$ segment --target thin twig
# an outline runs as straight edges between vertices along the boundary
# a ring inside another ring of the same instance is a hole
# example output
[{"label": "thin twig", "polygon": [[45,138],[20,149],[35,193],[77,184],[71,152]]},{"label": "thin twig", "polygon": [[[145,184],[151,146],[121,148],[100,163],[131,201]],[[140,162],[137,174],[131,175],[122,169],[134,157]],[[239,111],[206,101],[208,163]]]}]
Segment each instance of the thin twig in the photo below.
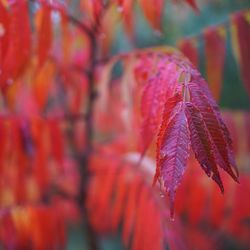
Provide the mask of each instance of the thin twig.
[{"label": "thin twig", "polygon": [[[67,14],[65,10],[65,13],[64,13],[69,21],[83,32],[88,36],[91,37],[93,37],[93,34],[92,29],[91,29],[82,22],[72,15],[68,13]],[[60,10],[59,8],[52,5],[50,5],[51,9],[56,11]],[[35,3],[40,3],[40,1],[38,0],[29,0],[30,2]]]},{"label": "thin twig", "polygon": [[89,37],[93,37],[94,34],[93,33],[91,29],[90,29],[83,23],[79,20],[73,16],[69,14],[68,13],[67,18],[71,23],[77,27],[82,31]]}]

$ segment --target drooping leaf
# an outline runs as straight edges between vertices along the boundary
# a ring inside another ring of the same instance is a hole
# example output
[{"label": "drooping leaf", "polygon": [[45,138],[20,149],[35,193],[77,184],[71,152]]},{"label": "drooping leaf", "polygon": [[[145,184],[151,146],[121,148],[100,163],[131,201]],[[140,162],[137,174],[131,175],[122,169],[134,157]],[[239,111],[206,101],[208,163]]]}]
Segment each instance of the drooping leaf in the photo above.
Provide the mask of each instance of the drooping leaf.
[{"label": "drooping leaf", "polygon": [[148,83],[144,87],[142,96],[141,105],[142,120],[141,131],[142,145],[141,150],[144,154],[150,144],[160,125],[164,108],[165,103],[169,96],[172,95],[172,92],[176,86],[179,75],[177,70],[177,66],[173,63],[168,63],[164,69],[160,72],[151,78]]},{"label": "drooping leaf", "polygon": [[135,26],[134,19],[133,11],[134,3],[136,1],[132,0],[117,0],[118,7],[118,11],[120,11],[122,15],[123,21],[125,28],[125,29],[127,33],[130,37],[131,38],[133,38],[134,34],[134,24]]},{"label": "drooping leaf", "polygon": [[198,68],[199,64],[199,56],[197,48],[197,41],[193,39],[184,39],[180,41],[178,45],[179,48],[182,52],[194,65],[194,66]]},{"label": "drooping leaf", "polygon": [[0,0],[0,3],[0,40],[0,66],[1,70],[3,66],[3,61],[8,47],[9,41],[8,42],[9,36],[9,23],[10,19],[9,14],[7,10]]},{"label": "drooping leaf", "polygon": [[226,125],[225,124],[221,115],[218,104],[217,104],[212,95],[209,89],[207,84],[200,74],[194,73],[196,74],[192,76],[192,82],[196,83],[200,83],[199,84],[195,86],[200,89],[203,94],[204,95],[205,95],[210,104],[212,108],[215,113],[220,125],[220,129],[221,129],[224,135],[225,139],[227,143],[228,149],[228,153],[230,160],[230,162],[234,168],[237,174],[237,169],[233,155],[233,146],[231,136]]},{"label": "drooping leaf", "polygon": [[210,178],[212,173],[212,179],[217,183],[223,193],[224,190],[220,175],[217,168],[215,157],[213,149],[211,140],[205,123],[201,114],[200,113],[199,109],[195,107],[192,103],[186,101],[185,110],[186,116],[187,116],[190,133],[191,144],[196,158],[205,172]]},{"label": "drooping leaf", "polygon": [[[107,159],[99,160],[94,158],[91,163],[93,167],[94,166],[98,168],[93,170],[96,175],[96,183],[94,182],[90,183],[94,186],[89,186],[93,192],[93,194],[90,192],[88,196],[88,206],[92,206],[96,208],[92,210],[93,216],[93,220],[92,222],[96,229],[102,231],[107,229],[111,230],[110,217],[108,212],[109,208],[112,204],[112,200],[113,188],[118,184],[117,176],[120,170],[117,166],[117,162],[116,159],[109,159],[109,162],[107,166],[109,166],[108,170],[104,174],[103,169],[97,169],[103,164],[104,160],[106,160],[106,165],[107,163]],[[103,218],[101,224],[98,218]],[[96,199],[97,194],[100,196]]]},{"label": "drooping leaf", "polygon": [[233,142],[234,142],[232,146],[232,150],[231,150],[236,156],[239,152],[239,139],[237,133],[237,129],[235,125],[234,117],[230,114],[227,112],[225,112],[221,115],[223,115],[223,118],[233,139],[234,139]]},{"label": "drooping leaf", "polygon": [[[19,34],[21,39],[20,40],[20,48],[22,50],[18,52],[22,54],[22,59],[21,63],[25,65],[27,64],[31,51],[32,48],[31,43],[31,30],[29,16],[29,10],[27,1],[23,0],[19,0],[21,1],[15,1],[19,3],[14,6],[13,7],[13,15],[19,16],[19,18],[18,22],[20,22],[19,25]],[[15,7],[15,11],[14,9]]]},{"label": "drooping leaf", "polygon": [[169,98],[166,103],[164,109],[163,117],[159,131],[157,137],[157,150],[156,155],[157,165],[153,183],[154,185],[159,178],[161,174],[161,170],[160,151],[161,146],[162,148],[162,143],[164,143],[163,137],[166,132],[167,127],[170,121],[176,113],[176,109],[173,113],[175,107],[177,106],[177,103],[181,102],[182,99],[180,95],[179,94],[175,94],[174,96]]},{"label": "drooping leaf", "polygon": [[233,15],[232,20],[232,38],[234,49],[235,56],[238,61],[240,68],[241,73],[243,82],[244,83],[249,96],[250,96],[250,73],[249,69],[250,57],[250,51],[249,47],[250,41],[250,24],[249,11],[247,10],[248,11],[243,11]]},{"label": "drooping leaf", "polygon": [[6,229],[6,236],[4,239],[2,230],[0,231],[1,243],[5,248],[24,249],[32,248],[35,249],[53,249],[58,248],[62,249],[65,245],[65,228],[64,219],[60,212],[57,211],[52,205],[48,206],[44,205],[32,205],[34,206],[26,205],[24,205],[11,208],[1,209],[0,214],[0,219],[1,225]]},{"label": "drooping leaf", "polygon": [[244,123],[245,127],[244,125],[247,134],[246,139],[248,143],[247,144],[247,151],[250,152],[250,130],[248,129],[250,126],[250,115],[249,113],[245,113],[244,116],[245,120],[244,118],[245,124]]},{"label": "drooping leaf", "polygon": [[62,51],[62,60],[64,64],[68,63],[70,61],[70,57],[72,52],[71,42],[72,38],[70,32],[70,26],[67,17],[68,16],[64,13],[66,12],[61,12],[61,37],[62,43],[61,41]]},{"label": "drooping leaf", "polygon": [[60,170],[62,167],[63,160],[64,154],[64,148],[65,148],[64,144],[64,140],[61,126],[60,125],[60,121],[53,119],[51,120],[50,120],[48,125],[49,127],[50,136],[51,140],[50,142],[52,147],[52,153],[59,166]]},{"label": "drooping leaf", "polygon": [[216,101],[217,99],[217,102],[220,98],[222,88],[223,78],[224,67],[226,48],[225,40],[226,36],[226,32],[224,28],[225,27],[217,27],[215,28],[210,28],[205,30],[204,35],[205,48],[206,68],[207,80],[212,93]]},{"label": "drooping leaf", "polygon": [[31,48],[31,32],[29,20],[28,3],[24,0],[18,1],[12,1],[10,5],[10,10],[9,17],[6,16],[6,12],[5,15],[2,7],[0,12],[3,12],[3,17],[8,19],[2,22],[5,27],[2,27],[2,30],[4,37],[1,43],[4,47],[1,49],[5,49],[3,61],[1,61],[2,66],[1,83],[1,87],[5,88],[12,84],[15,80],[23,71],[28,62],[30,56]]},{"label": "drooping leaf", "polygon": [[[162,199],[158,199],[158,193],[152,189],[150,181],[146,172],[142,172],[142,167],[136,168],[128,160],[124,161],[117,155],[98,154],[98,158],[91,163],[96,165],[93,169],[90,185],[90,191],[88,194],[88,207],[91,211],[90,215],[90,219],[95,229],[101,232],[107,232],[117,230],[121,226],[125,245],[133,249],[154,249],[159,250],[163,249],[165,240],[164,230],[165,218],[163,208],[165,204]],[[109,191],[107,192],[106,186],[109,186]],[[112,184],[108,181],[112,179]],[[113,166],[110,167],[110,161]],[[106,191],[103,190],[104,185]]]},{"label": "drooping leaf", "polygon": [[113,214],[111,222],[112,226],[114,229],[118,227],[119,223],[121,223],[123,213],[123,209],[126,204],[127,197],[127,191],[128,185],[124,179],[127,179],[126,174],[127,170],[125,165],[118,174],[117,178],[119,178],[119,182],[117,184],[117,192],[112,210],[113,212]]},{"label": "drooping leaf", "polygon": [[147,213],[146,212],[148,207],[145,207],[145,205],[149,199],[149,194],[147,189],[142,187],[141,194],[138,198],[138,206],[136,215],[135,219],[136,221],[135,225],[133,241],[132,240],[132,245],[131,249],[133,250],[140,249],[144,249],[143,244],[144,242],[143,237],[144,239],[144,234],[143,232],[145,228],[145,227],[141,226],[145,224],[145,217]]},{"label": "drooping leaf", "polygon": [[171,217],[173,217],[174,205],[174,198],[176,190],[180,183],[186,168],[187,164],[187,159],[189,155],[189,147],[190,143],[188,127],[187,120],[185,114],[185,106],[183,102],[180,102],[175,109],[176,109],[175,114],[169,122],[162,136],[160,145],[159,154],[160,170],[164,185],[170,197],[170,202]]},{"label": "drooping leaf", "polygon": [[[207,97],[200,91],[198,85],[193,83],[188,84],[191,100],[198,108],[202,116],[204,122],[208,131],[212,146],[213,151],[215,158],[216,164],[229,173],[234,180],[237,181],[238,172],[230,147],[230,142],[225,135],[221,126],[220,118],[217,114],[214,108]],[[236,174],[232,171],[232,167],[236,170]]]},{"label": "drooping leaf", "polygon": [[55,70],[55,65],[51,62],[49,61],[45,62],[45,60],[43,66],[39,67],[39,68],[33,80],[32,85],[32,91],[35,98],[35,100],[40,111],[44,108],[48,100],[49,95],[50,91],[52,88],[53,78]]},{"label": "drooping leaf", "polygon": [[51,10],[52,10],[50,6],[46,4],[44,4],[37,14],[37,33],[38,31],[37,38],[38,42],[37,47],[38,61],[39,67],[42,67],[46,60],[47,60],[52,44],[52,29]]},{"label": "drooping leaf", "polygon": [[139,3],[141,7],[146,18],[150,24],[154,29],[159,30],[161,29],[161,20],[164,9],[164,0],[139,0]]},{"label": "drooping leaf", "polygon": [[[31,129],[34,146],[36,148],[36,152],[35,156],[33,160],[33,169],[35,178],[38,185],[42,194],[45,193],[48,187],[49,183],[49,175],[48,164],[45,162],[47,161],[49,152],[48,151],[46,141],[46,136],[48,136],[48,128],[46,122],[42,119],[40,119],[36,117],[35,116],[32,120],[31,125]],[[43,134],[41,134],[41,131],[43,131]]]},{"label": "drooping leaf", "polygon": [[103,66],[100,70],[100,75],[98,83],[98,92],[100,93],[100,97],[97,104],[98,105],[100,106],[100,110],[103,112],[107,110],[108,109],[108,105],[110,88],[110,83],[112,76],[112,72],[114,65],[116,62],[116,60],[111,60],[110,62]]},{"label": "drooping leaf", "polygon": [[[102,18],[101,27],[100,27],[99,43],[99,47],[101,50],[102,55],[105,57],[109,52],[111,48],[117,29],[117,25],[116,25],[119,20],[119,13],[115,5],[111,5],[111,7],[107,9]],[[113,27],[112,29],[109,27]]]},{"label": "drooping leaf", "polygon": [[[236,155],[237,163],[241,170],[240,185],[235,185],[231,180],[230,176],[226,176],[223,172],[223,183],[226,191],[224,195],[221,195],[218,191],[217,187],[212,182],[208,182],[205,176],[197,169],[198,165],[198,162],[191,158],[188,164],[188,170],[178,191],[178,194],[176,198],[176,207],[175,214],[186,216],[191,225],[186,228],[187,231],[192,230],[191,227],[199,228],[201,224],[205,223],[221,230],[221,225],[231,225],[223,229],[224,233],[232,232],[231,230],[237,229],[236,231],[243,231],[247,226],[243,223],[249,214],[249,204],[246,202],[243,209],[239,208],[243,205],[238,206],[239,202],[245,202],[243,197],[245,196],[240,194],[245,192],[243,190],[247,189],[246,185],[247,181],[244,180],[244,169],[247,170],[248,166],[242,161],[243,165],[240,164],[243,151]],[[233,137],[233,141],[235,142],[237,138],[242,137],[242,131],[245,126],[229,126],[228,120],[231,124],[238,123],[238,125],[243,125],[244,120],[239,119],[239,112],[228,111],[222,114],[228,126]],[[246,145],[247,138],[243,136],[240,140],[240,144]],[[233,214],[239,214],[236,216],[240,216],[240,220],[232,220]],[[235,132],[231,131],[231,127],[234,127]],[[196,242],[192,242],[192,246],[196,244]],[[237,199],[236,203],[232,200]],[[234,207],[237,202],[237,208]]]},{"label": "drooping leaf", "polygon": [[135,219],[136,213],[137,201],[138,193],[140,192],[140,188],[142,184],[140,179],[138,175],[134,180],[134,185],[129,187],[128,193],[128,197],[127,202],[125,208],[124,215],[126,219],[124,222],[123,230],[122,235],[123,240],[126,246],[129,246],[129,242],[133,228],[133,226]]},{"label": "drooping leaf", "polygon": [[6,123],[4,119],[0,119],[0,141],[2,145],[2,150],[0,152],[0,173],[2,176],[2,172],[4,168],[3,169],[5,159],[6,151],[7,147],[6,147],[8,140],[7,132]]}]

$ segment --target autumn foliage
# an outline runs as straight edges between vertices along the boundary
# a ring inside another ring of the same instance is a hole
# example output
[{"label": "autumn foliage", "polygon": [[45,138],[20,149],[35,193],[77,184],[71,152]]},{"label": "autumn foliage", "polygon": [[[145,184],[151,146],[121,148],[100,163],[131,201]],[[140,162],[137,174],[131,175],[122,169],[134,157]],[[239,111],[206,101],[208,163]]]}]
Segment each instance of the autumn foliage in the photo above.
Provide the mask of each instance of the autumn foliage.
[{"label": "autumn foliage", "polygon": [[[123,243],[129,249],[137,250],[150,249],[192,249],[193,244],[199,249],[224,249],[225,245],[219,245],[216,235],[211,235],[212,230],[220,230],[224,237],[232,235],[243,245],[250,246],[249,237],[250,230],[245,221],[250,217],[250,203],[246,198],[250,190],[250,181],[246,164],[250,150],[250,115],[246,112],[221,112],[217,103],[220,99],[222,91],[227,38],[225,25],[210,27],[203,31],[206,77],[208,84],[199,71],[199,55],[196,38],[184,38],[178,42],[178,49],[166,46],[133,50],[129,52],[113,55],[110,48],[115,37],[117,22],[121,22],[128,38],[133,41],[135,37],[135,5],[139,7],[152,29],[161,31],[165,0],[84,0],[79,2],[77,15],[72,15],[69,9],[74,1],[24,0],[0,0],[0,143],[0,246],[4,249],[64,249],[67,245],[67,225],[72,224],[84,225],[90,249],[99,249],[98,236],[103,234],[120,232]],[[249,9],[232,14],[229,21],[235,57],[238,64],[244,85],[250,97],[249,53],[250,35]],[[184,0],[184,7],[190,7],[199,15],[199,8],[195,0]]]}]

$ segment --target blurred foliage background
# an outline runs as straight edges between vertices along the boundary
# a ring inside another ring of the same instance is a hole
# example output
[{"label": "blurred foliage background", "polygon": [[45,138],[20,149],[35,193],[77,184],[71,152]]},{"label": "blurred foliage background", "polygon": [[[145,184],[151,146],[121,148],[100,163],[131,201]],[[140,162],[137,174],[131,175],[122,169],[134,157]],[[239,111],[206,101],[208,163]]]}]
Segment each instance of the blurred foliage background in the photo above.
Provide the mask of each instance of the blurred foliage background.
[{"label": "blurred foliage background", "polygon": [[197,3],[200,9],[200,13],[196,13],[188,6],[184,3],[177,1],[167,1],[162,22],[162,32],[155,31],[151,29],[145,20],[141,11],[137,6],[136,11],[136,37],[134,43],[130,42],[121,26],[119,27],[116,38],[113,44],[113,53],[117,53],[131,50],[135,47],[144,47],[164,45],[177,46],[178,41],[183,38],[193,37],[197,37],[200,60],[200,70],[205,77],[204,62],[205,62],[204,53],[204,45],[202,37],[202,31],[207,27],[225,23],[227,27],[227,42],[226,61],[224,71],[224,81],[222,93],[222,97],[220,101],[220,107],[228,109],[233,109],[250,110],[250,105],[249,100],[241,80],[237,64],[233,55],[230,34],[230,15],[236,12],[250,7],[250,0],[198,0]]},{"label": "blurred foliage background", "polygon": [[[192,37],[196,37],[198,41],[199,56],[200,62],[200,70],[206,78],[205,70],[204,43],[202,33],[205,28],[211,26],[225,23],[227,27],[227,40],[226,56],[224,72],[224,81],[221,99],[219,103],[222,109],[245,110],[250,110],[250,106],[249,99],[242,83],[238,67],[232,52],[231,36],[230,31],[230,15],[236,12],[250,7],[250,0],[196,0],[201,13],[195,13],[191,8],[181,1],[172,1],[167,1],[162,22],[162,31],[156,31],[151,29],[138,6],[135,6],[135,26],[135,39],[132,41],[127,37],[123,27],[118,23],[116,36],[112,45],[112,53],[115,54],[139,48],[164,45],[168,45],[176,47],[179,40],[185,38]],[[82,237],[82,231],[75,227],[69,228],[69,239],[67,249],[77,250],[87,248],[84,237]],[[113,250],[124,249],[119,234],[101,238],[100,243],[103,250]],[[233,245],[227,249],[235,249]],[[78,1],[75,1],[76,5]]]}]

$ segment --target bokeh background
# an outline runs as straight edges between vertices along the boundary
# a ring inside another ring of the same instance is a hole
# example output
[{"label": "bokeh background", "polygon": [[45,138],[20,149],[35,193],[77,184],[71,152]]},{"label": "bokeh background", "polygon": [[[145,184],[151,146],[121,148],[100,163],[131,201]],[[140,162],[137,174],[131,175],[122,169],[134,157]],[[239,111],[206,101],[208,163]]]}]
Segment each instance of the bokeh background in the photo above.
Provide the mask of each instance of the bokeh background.
[{"label": "bokeh background", "polygon": [[[81,164],[80,158],[85,149],[85,123],[81,121],[75,124],[67,121],[45,124],[43,120],[32,119],[34,114],[48,115],[48,120],[67,111],[77,115],[84,111],[87,89],[87,78],[66,67],[73,62],[77,70],[87,67],[90,54],[87,40],[74,26],[64,30],[60,25],[62,18],[56,11],[52,11],[54,41],[49,44],[44,64],[33,76],[32,70],[36,69],[37,57],[33,55],[28,72],[14,82],[11,78],[6,99],[10,107],[1,99],[2,114],[22,118],[12,126],[9,120],[3,122],[3,132],[6,132],[6,144],[2,152],[8,152],[7,157],[13,166],[5,162],[4,169],[10,179],[1,180],[1,204],[0,219],[5,218],[4,214],[9,208],[14,207],[12,216],[22,225],[28,226],[24,234],[25,240],[32,225],[24,215],[27,211],[42,223],[43,216],[56,219],[58,210],[73,220],[67,224],[66,250],[88,249],[85,227],[79,223],[79,213],[71,203],[63,202],[57,197],[56,185],[75,197],[78,191],[79,177],[77,166]],[[242,78],[239,62],[236,60],[231,21],[236,12],[250,9],[250,0],[197,0],[199,13],[195,12],[184,0],[167,0],[165,6],[161,30],[154,30],[145,18],[140,7],[136,5],[134,9],[134,32],[133,36],[127,34],[121,20],[115,21],[111,26],[111,55],[132,51],[138,48],[169,45],[178,48],[182,42],[188,39],[194,41],[198,54],[198,67],[204,77],[207,78],[204,33],[211,27],[223,25],[225,34],[225,63],[222,67],[222,90],[218,100],[224,118],[232,135],[234,143],[234,150],[240,173],[240,184],[235,183],[223,173],[223,179],[225,186],[225,194],[221,195],[218,188],[203,172],[192,157],[183,181],[177,193],[175,211],[175,221],[170,220],[168,211],[163,215],[167,218],[166,229],[170,246],[177,247],[170,249],[225,250],[245,250],[250,249],[250,165],[250,97]],[[48,182],[56,181],[49,191],[49,196],[55,195],[55,199],[51,199],[51,204],[57,206],[55,211],[46,215],[46,210],[38,208],[38,215],[28,206],[23,210],[15,204],[15,191],[26,199],[24,190],[28,192],[28,201],[35,204],[41,197],[46,204],[48,196],[42,197],[43,191],[37,187],[32,175],[34,170],[34,176]],[[105,250],[126,250],[122,241],[123,226],[119,224],[118,230],[98,235],[98,244]],[[70,3],[69,13],[78,18],[84,18],[79,7],[85,0],[66,0],[59,3]],[[118,62],[112,72],[113,82],[119,82],[123,68]],[[38,20],[32,20],[34,40],[39,38],[39,17]],[[40,8],[38,3],[29,4],[30,18]],[[62,53],[62,37],[66,34],[66,46],[74,48],[67,54],[67,49]],[[97,124],[101,127],[111,127],[113,120],[103,119],[103,123]],[[122,109],[118,106],[110,111],[109,118],[117,118],[120,114],[111,115]],[[157,194],[157,199],[165,202],[169,208],[167,195]],[[91,214],[94,219],[102,213],[95,206]],[[0,235],[9,239],[12,234],[0,228]],[[20,171],[23,175],[17,176],[19,161],[27,172]],[[105,37],[110,38],[103,30],[99,38],[103,37],[103,43],[98,44],[105,46]],[[112,95],[119,99],[115,88],[118,84],[113,86]],[[104,139],[101,131],[97,136],[100,141]],[[149,156],[154,157],[155,151],[150,149]],[[73,149],[70,138],[78,145]],[[52,241],[51,235],[40,233]],[[40,156],[35,154],[41,145]],[[155,165],[153,161],[150,172],[154,171]],[[97,194],[97,203],[102,194]],[[99,213],[95,218],[95,208]],[[115,13],[123,11],[116,8]],[[108,136],[112,138],[112,129]],[[16,191],[11,190],[12,183]],[[43,130],[45,137],[39,132]],[[223,56],[218,52],[218,58]],[[11,225],[8,220],[5,225]],[[59,174],[63,168],[63,174]],[[137,170],[133,170],[134,176]]]},{"label": "bokeh background", "polygon": [[[135,9],[135,36],[133,40],[127,36],[121,23],[117,23],[117,31],[112,44],[112,53],[115,54],[130,51],[137,48],[166,45],[177,47],[182,39],[195,39],[199,56],[199,68],[206,79],[206,60],[204,52],[204,42],[203,33],[207,28],[223,24],[226,28],[226,56],[224,68],[222,90],[221,95],[218,101],[230,130],[233,136],[236,156],[242,178],[240,186],[234,187],[234,183],[224,176],[226,192],[223,198],[212,182],[205,176],[196,164],[191,162],[189,171],[177,195],[177,214],[180,218],[180,224],[183,228],[183,236],[188,249],[217,249],[234,250],[250,248],[250,203],[246,201],[250,185],[250,139],[249,135],[250,125],[249,121],[250,100],[242,80],[238,64],[234,56],[231,29],[231,18],[236,12],[250,8],[250,1],[246,0],[198,0],[197,3],[201,13],[195,13],[191,8],[181,1],[167,1],[162,22],[162,31],[153,30],[145,19],[141,10],[137,5]],[[124,249],[119,232],[114,235],[106,235],[101,241],[102,248],[109,250]],[[85,242],[78,228],[71,228],[70,232],[69,249],[83,249],[79,246]],[[245,206],[242,212],[240,206]]]}]

